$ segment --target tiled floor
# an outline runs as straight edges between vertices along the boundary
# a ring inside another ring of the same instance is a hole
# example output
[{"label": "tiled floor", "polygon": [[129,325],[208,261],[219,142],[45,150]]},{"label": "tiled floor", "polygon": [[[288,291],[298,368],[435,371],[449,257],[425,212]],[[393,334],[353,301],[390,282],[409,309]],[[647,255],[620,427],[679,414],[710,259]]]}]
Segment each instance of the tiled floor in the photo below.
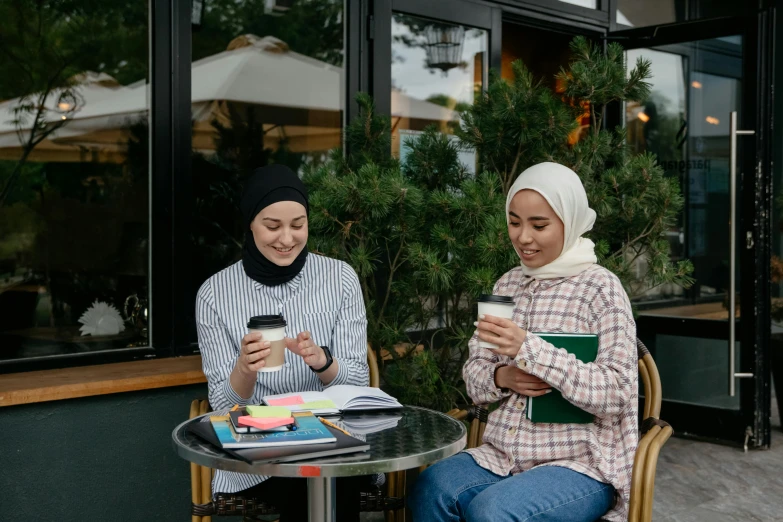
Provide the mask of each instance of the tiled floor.
[{"label": "tiled floor", "polygon": [[772,441],[770,450],[752,450],[746,453],[736,448],[675,438],[670,439],[662,450],[657,471],[654,511],[655,522],[696,522],[783,521],[783,434],[777,408],[773,398]]}]

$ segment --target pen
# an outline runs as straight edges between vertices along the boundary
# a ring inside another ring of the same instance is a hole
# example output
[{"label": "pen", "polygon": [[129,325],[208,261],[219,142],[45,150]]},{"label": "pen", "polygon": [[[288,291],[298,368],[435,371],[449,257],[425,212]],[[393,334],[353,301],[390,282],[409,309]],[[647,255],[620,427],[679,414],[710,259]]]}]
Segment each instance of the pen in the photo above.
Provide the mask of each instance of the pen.
[{"label": "pen", "polygon": [[239,407],[238,403],[237,405],[236,403],[231,409],[230,411],[237,411]]},{"label": "pen", "polygon": [[345,434],[346,435],[351,436],[351,434],[350,433],[329,421],[321,417],[319,417],[319,419],[322,423],[339,431]]}]

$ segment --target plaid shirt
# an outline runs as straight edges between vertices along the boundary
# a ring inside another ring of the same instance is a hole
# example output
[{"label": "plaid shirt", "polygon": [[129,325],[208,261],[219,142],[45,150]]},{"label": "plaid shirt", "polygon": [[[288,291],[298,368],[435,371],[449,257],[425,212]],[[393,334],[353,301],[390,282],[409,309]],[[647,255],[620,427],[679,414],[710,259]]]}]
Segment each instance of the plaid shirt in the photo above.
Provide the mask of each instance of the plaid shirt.
[{"label": "plaid shirt", "polygon": [[[516,474],[542,465],[554,465],[568,468],[614,486],[618,494],[616,504],[603,518],[612,521],[627,520],[631,478],[635,451],[638,443],[638,368],[635,325],[628,298],[617,277],[597,264],[581,273],[569,278],[538,280],[523,276],[521,268],[511,269],[496,283],[494,294],[512,296],[516,303],[512,320],[529,332],[515,360],[479,347],[476,334],[469,343],[470,355],[463,369],[468,394],[478,406],[500,401],[499,407],[490,413],[481,447],[467,450],[479,465],[499,475]],[[494,385],[495,368],[514,363],[559,390],[571,402],[596,416],[592,424],[557,424],[533,423],[525,418],[526,397]],[[583,363],[563,349],[556,348],[530,332],[592,333],[599,335],[599,350],[595,363]]]}]

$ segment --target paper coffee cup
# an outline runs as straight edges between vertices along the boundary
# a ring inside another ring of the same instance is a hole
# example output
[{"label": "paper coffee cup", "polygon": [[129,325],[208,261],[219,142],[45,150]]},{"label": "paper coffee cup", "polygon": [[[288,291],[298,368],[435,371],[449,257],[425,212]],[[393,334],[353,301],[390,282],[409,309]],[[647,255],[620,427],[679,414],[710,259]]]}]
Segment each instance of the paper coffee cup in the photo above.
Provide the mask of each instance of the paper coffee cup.
[{"label": "paper coffee cup", "polygon": [[262,340],[270,342],[270,353],[265,359],[265,366],[258,371],[263,372],[273,372],[280,371],[283,367],[285,360],[285,332],[286,322],[282,315],[264,315],[251,317],[247,325],[248,330],[262,332]]},{"label": "paper coffee cup", "polygon": [[[478,300],[478,316],[487,315],[508,319],[512,319],[515,303],[512,297],[489,294],[482,294]],[[483,341],[479,341],[479,346],[485,348],[499,348],[496,344]]]}]

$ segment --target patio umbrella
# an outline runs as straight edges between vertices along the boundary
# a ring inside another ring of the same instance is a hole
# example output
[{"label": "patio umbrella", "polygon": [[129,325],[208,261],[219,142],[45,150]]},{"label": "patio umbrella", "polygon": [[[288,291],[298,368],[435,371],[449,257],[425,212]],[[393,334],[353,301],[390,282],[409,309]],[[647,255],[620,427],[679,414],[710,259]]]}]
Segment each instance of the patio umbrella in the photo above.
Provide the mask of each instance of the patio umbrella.
[{"label": "patio umbrella", "polygon": [[[265,146],[274,148],[283,138],[292,152],[323,151],[339,146],[344,104],[342,68],[288,50],[286,43],[273,37],[259,38],[253,35],[243,35],[233,40],[227,50],[194,62],[192,68],[192,108],[194,148],[205,152],[213,152],[216,132],[212,122],[217,121],[226,128],[231,126],[230,108],[246,115],[252,113],[265,130]],[[41,152],[51,152],[61,156],[60,160],[83,161],[84,150],[99,150],[106,156],[121,157],[128,138],[128,128],[147,117],[149,110],[149,85],[142,81],[130,86],[106,90],[89,83],[79,87],[84,104],[63,127],[57,130],[41,147]],[[399,91],[392,90],[393,117],[435,122],[456,120],[457,112],[430,102],[414,99]],[[0,127],[0,158],[15,158],[19,156],[19,141],[15,127],[7,125]],[[13,100],[0,107],[12,106]]]}]

